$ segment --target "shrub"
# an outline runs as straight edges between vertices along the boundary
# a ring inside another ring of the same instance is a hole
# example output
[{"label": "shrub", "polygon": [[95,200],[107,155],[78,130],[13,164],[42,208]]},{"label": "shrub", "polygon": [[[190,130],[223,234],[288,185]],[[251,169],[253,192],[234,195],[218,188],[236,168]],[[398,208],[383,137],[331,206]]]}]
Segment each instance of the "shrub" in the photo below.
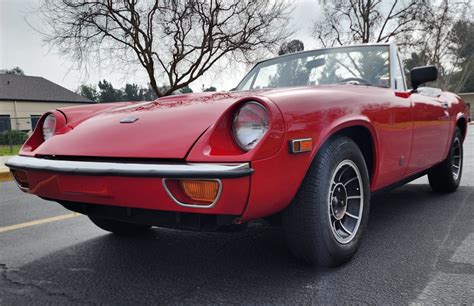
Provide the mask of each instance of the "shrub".
[{"label": "shrub", "polygon": [[7,131],[0,133],[0,145],[18,144],[22,144],[27,140],[28,136],[29,135],[25,132],[16,130],[10,130],[12,131]]}]

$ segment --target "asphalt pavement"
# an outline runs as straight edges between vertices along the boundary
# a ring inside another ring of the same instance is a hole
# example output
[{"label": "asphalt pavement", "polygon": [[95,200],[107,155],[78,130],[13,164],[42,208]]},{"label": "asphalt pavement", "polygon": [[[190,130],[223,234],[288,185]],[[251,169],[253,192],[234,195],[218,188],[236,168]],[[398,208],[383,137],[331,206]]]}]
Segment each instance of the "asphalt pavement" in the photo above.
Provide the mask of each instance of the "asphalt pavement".
[{"label": "asphalt pavement", "polygon": [[84,216],[72,214],[54,202],[48,202],[20,192],[13,182],[0,182],[0,305],[25,304],[177,304],[320,304],[363,303],[373,304],[442,303],[474,304],[474,126],[472,126],[464,147],[465,160],[462,185],[456,193],[441,196],[432,192],[425,178],[373,198],[370,213],[369,227],[362,245],[353,260],[341,267],[333,269],[311,268],[296,261],[287,251],[280,229],[256,223],[246,231],[235,233],[199,233],[156,228],[146,235],[137,237],[116,237],[97,228]]}]

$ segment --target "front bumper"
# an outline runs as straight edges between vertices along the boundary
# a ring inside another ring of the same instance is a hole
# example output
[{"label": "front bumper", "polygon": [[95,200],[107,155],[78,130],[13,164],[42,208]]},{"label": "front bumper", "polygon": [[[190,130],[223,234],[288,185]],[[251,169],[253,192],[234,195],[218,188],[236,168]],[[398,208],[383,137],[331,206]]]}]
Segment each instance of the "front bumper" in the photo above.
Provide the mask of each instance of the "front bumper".
[{"label": "front bumper", "polygon": [[12,169],[42,171],[84,175],[105,176],[151,177],[182,178],[237,178],[250,175],[254,171],[250,167],[249,163],[229,164],[213,164],[209,163],[189,164],[168,164],[134,163],[101,162],[79,161],[71,161],[46,159],[20,156],[16,156],[6,161],[6,166]]},{"label": "front bumper", "polygon": [[[22,190],[42,197],[60,202],[64,201],[166,211],[230,215],[241,215],[246,208],[250,185],[250,175],[254,172],[249,163],[229,164],[219,164],[199,163],[193,164],[175,163],[175,164],[108,162],[58,160],[17,156],[8,160],[6,164],[12,171],[19,170],[25,171],[28,182],[28,189],[19,185]],[[213,205],[206,207],[195,205],[184,205],[172,197],[164,182],[169,179],[212,179],[219,180],[221,189],[219,193],[219,197]]]}]

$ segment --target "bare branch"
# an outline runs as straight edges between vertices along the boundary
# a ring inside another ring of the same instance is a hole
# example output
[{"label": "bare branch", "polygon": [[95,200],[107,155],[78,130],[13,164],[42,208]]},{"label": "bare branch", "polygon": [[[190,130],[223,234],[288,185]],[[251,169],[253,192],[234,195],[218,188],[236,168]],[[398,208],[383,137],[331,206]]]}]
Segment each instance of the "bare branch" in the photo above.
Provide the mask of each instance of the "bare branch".
[{"label": "bare branch", "polygon": [[[80,67],[102,63],[110,65],[117,61],[140,65],[148,75],[151,87],[158,96],[169,94],[188,85],[200,77],[219,61],[227,57],[246,60],[264,50],[274,50],[291,34],[286,28],[291,10],[291,5],[285,0],[263,0],[259,1],[243,0],[63,0],[42,0],[40,11],[49,31],[49,35],[44,39],[52,46],[56,48],[64,55],[77,62]],[[158,86],[158,82],[162,82],[164,86]],[[159,89],[167,87],[165,91]]]}]

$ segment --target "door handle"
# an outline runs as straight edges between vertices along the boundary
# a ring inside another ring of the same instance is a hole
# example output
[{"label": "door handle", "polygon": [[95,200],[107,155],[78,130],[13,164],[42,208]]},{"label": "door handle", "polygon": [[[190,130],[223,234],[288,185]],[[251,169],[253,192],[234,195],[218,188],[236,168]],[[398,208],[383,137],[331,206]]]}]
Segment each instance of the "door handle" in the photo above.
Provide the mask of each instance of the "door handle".
[{"label": "door handle", "polygon": [[444,116],[447,117],[449,117],[449,103],[447,102],[441,102],[444,112]]}]

